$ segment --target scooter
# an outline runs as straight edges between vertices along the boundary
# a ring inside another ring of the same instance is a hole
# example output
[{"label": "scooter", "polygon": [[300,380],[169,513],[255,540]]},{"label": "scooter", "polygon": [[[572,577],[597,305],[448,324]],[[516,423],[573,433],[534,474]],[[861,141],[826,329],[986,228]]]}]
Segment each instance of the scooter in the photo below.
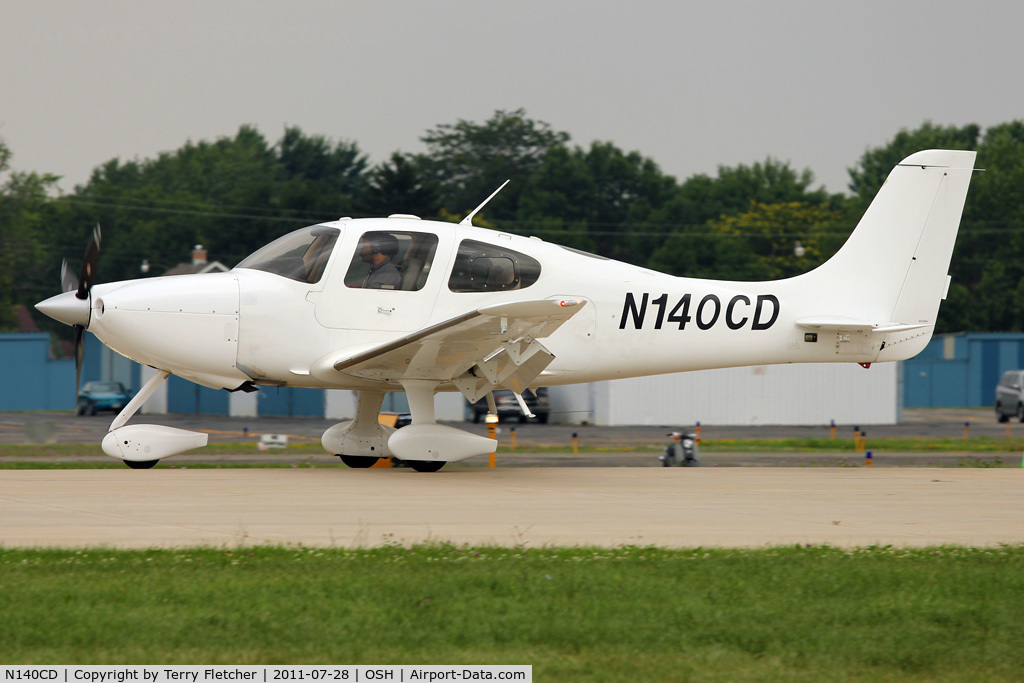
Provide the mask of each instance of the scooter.
[{"label": "scooter", "polygon": [[664,467],[696,467],[700,465],[698,455],[698,446],[695,433],[677,431],[667,434],[674,439],[666,448],[664,454],[659,457]]}]

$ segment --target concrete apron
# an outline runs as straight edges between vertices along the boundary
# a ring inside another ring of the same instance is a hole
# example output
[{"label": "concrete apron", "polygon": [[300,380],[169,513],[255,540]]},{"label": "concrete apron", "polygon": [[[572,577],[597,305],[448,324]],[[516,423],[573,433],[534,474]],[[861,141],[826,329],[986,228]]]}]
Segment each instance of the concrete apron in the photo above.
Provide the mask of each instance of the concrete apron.
[{"label": "concrete apron", "polygon": [[213,470],[0,470],[0,544],[7,546],[103,546],[124,548],[288,544],[353,547],[439,542],[526,547],[648,545],[672,547],[759,547],[794,544],[929,546],[947,544],[978,546],[1024,543],[1024,473],[1023,469],[837,468],[457,468],[430,474],[401,470],[298,469]]}]

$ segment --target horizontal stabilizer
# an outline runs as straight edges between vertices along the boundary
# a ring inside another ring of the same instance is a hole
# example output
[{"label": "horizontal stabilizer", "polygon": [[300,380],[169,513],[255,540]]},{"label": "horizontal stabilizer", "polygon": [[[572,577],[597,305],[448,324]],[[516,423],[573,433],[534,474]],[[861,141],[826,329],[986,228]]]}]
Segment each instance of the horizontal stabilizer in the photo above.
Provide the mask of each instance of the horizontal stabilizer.
[{"label": "horizontal stabilizer", "polygon": [[843,330],[881,333],[898,332],[929,327],[933,323],[918,323],[880,322],[861,320],[839,316],[813,316],[799,319],[794,323],[799,327],[821,330]]}]

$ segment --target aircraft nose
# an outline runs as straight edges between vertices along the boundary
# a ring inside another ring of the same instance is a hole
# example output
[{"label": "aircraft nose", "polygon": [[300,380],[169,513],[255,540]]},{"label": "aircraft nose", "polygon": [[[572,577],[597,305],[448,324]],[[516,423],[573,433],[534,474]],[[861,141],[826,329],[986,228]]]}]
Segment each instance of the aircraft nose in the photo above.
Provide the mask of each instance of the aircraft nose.
[{"label": "aircraft nose", "polygon": [[83,299],[78,298],[75,291],[69,291],[57,295],[36,304],[35,308],[49,317],[69,325],[80,325],[84,327],[88,327],[91,315],[91,306],[89,298]]}]

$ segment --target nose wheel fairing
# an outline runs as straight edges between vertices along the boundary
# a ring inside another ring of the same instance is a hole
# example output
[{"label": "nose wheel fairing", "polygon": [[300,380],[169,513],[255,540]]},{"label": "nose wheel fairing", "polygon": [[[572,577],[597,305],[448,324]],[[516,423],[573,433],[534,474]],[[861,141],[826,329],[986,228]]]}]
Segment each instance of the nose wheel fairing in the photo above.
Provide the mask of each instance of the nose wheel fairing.
[{"label": "nose wheel fairing", "polygon": [[193,449],[207,446],[208,434],[159,425],[143,424],[125,426],[127,422],[170,375],[168,371],[158,371],[147,382],[111,423],[109,430],[102,442],[102,448],[107,455],[120,459],[134,469],[145,469],[153,466],[158,460]]}]

